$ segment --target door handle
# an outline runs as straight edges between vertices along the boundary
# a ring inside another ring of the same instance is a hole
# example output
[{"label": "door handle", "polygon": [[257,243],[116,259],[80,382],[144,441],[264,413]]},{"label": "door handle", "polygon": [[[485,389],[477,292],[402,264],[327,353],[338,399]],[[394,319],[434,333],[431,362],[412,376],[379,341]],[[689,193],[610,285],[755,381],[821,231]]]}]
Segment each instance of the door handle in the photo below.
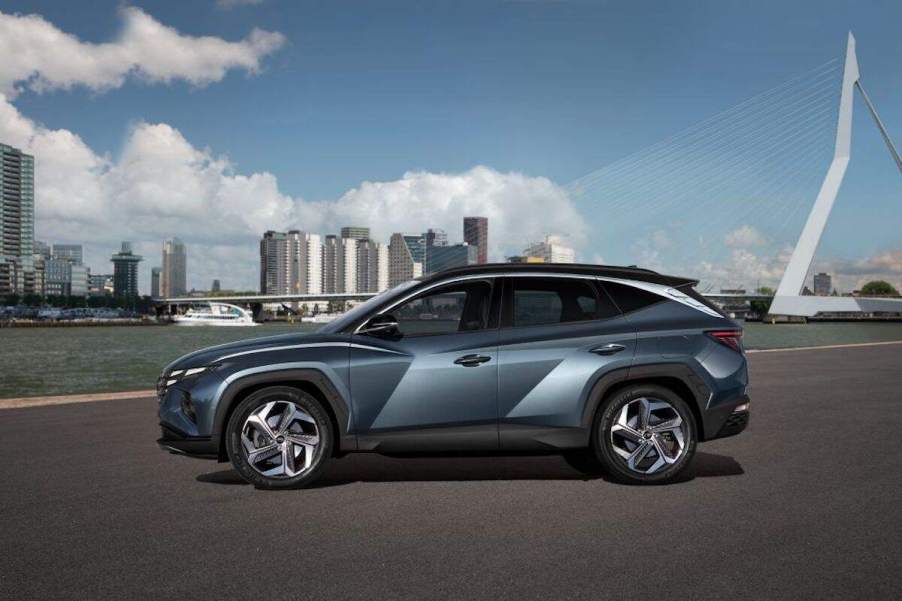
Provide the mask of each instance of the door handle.
[{"label": "door handle", "polygon": [[612,355],[621,351],[625,350],[625,346],[618,344],[613,343],[594,348],[589,351],[595,354],[605,356]]},{"label": "door handle", "polygon": [[454,361],[455,364],[460,365],[467,367],[473,367],[478,366],[482,364],[491,360],[491,357],[473,354],[469,355],[466,355],[459,358]]}]

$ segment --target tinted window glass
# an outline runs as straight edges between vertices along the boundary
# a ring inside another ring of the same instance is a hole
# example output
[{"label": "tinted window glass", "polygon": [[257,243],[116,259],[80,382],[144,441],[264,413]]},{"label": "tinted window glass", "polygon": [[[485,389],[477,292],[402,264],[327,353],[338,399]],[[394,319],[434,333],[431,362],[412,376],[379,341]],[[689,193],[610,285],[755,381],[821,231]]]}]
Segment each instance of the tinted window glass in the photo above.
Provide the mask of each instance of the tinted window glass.
[{"label": "tinted window glass", "polygon": [[448,286],[428,293],[405,303],[388,312],[398,320],[400,331],[404,336],[445,334],[483,329],[485,326],[491,292],[490,283],[483,281]]},{"label": "tinted window glass", "polygon": [[564,278],[511,278],[511,325],[518,327],[582,321],[606,318],[617,314],[616,310],[606,298],[599,298],[590,281]]},{"label": "tinted window glass", "polygon": [[622,312],[627,313],[638,310],[662,301],[667,300],[659,295],[627,285],[611,282],[603,282],[603,288],[608,292]]}]

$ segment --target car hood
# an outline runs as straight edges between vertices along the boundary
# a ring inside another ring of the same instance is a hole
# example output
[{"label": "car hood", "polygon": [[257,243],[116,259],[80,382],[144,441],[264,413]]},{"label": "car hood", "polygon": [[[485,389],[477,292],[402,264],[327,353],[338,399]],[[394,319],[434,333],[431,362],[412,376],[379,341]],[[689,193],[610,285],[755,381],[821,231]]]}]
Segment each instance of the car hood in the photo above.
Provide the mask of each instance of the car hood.
[{"label": "car hood", "polygon": [[163,370],[167,372],[177,369],[188,369],[208,366],[223,357],[231,354],[263,348],[296,344],[303,344],[319,342],[332,342],[346,340],[347,336],[331,334],[309,333],[292,333],[237,341],[204,348],[185,355],[168,364]]}]

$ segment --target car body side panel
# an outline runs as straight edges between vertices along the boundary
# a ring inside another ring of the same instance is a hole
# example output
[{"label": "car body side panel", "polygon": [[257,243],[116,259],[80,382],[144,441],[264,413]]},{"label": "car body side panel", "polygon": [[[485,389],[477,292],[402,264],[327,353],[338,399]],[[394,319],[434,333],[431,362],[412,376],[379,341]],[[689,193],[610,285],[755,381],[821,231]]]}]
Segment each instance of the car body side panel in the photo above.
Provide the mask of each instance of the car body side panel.
[{"label": "car body side panel", "polygon": [[[497,419],[497,329],[439,335],[406,337],[394,340],[362,335],[354,335],[352,347],[351,389],[360,448],[392,452],[411,450],[490,450],[498,448]],[[469,367],[453,363],[460,357],[473,354],[489,357],[488,361],[480,365]]]},{"label": "car body side panel", "polygon": [[[575,445],[588,437],[582,430],[582,418],[587,395],[594,382],[608,371],[630,366],[635,349],[635,333],[627,320],[621,316],[610,319],[531,327],[502,329],[499,347],[499,428],[502,449],[550,448]],[[609,344],[617,344],[625,347],[621,351],[611,355],[594,354],[591,350]]]}]

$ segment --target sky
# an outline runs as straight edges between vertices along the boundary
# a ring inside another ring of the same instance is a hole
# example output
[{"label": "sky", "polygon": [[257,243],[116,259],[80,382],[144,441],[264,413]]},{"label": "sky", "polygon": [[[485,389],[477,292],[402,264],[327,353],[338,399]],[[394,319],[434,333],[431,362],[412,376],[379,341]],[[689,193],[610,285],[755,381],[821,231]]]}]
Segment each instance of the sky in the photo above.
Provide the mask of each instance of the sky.
[{"label": "sky", "polygon": [[[194,0],[128,3],[97,0],[72,8],[71,2],[0,2],[0,140],[37,155],[37,238],[48,242],[83,243],[93,273],[109,271],[108,257],[122,240],[131,240],[142,255],[141,290],[148,292],[150,267],[158,265],[162,240],[177,234],[189,247],[189,286],[205,290],[216,277],[225,288],[254,289],[258,284],[257,240],[265,229],[335,232],[342,225],[369,225],[384,242],[392,232],[441,227],[459,241],[462,215],[479,214],[490,217],[491,258],[500,260],[545,234],[566,234],[581,260],[638,263],[685,272],[699,267],[692,255],[667,263],[666,222],[629,247],[611,233],[632,227],[607,220],[605,203],[574,197],[567,184],[843,54],[848,30],[856,34],[863,81],[891,133],[902,139],[902,44],[898,34],[902,2],[614,2],[518,0],[503,2],[314,2],[279,0]],[[851,289],[867,278],[881,277],[902,285],[902,240],[899,235],[902,180],[860,102],[856,107],[852,165],[819,249],[817,268],[834,271],[842,288]],[[786,259],[786,247],[798,230],[776,236],[758,222],[715,233],[724,243],[716,271],[729,286],[774,283]],[[682,227],[705,233],[706,216]]]}]

